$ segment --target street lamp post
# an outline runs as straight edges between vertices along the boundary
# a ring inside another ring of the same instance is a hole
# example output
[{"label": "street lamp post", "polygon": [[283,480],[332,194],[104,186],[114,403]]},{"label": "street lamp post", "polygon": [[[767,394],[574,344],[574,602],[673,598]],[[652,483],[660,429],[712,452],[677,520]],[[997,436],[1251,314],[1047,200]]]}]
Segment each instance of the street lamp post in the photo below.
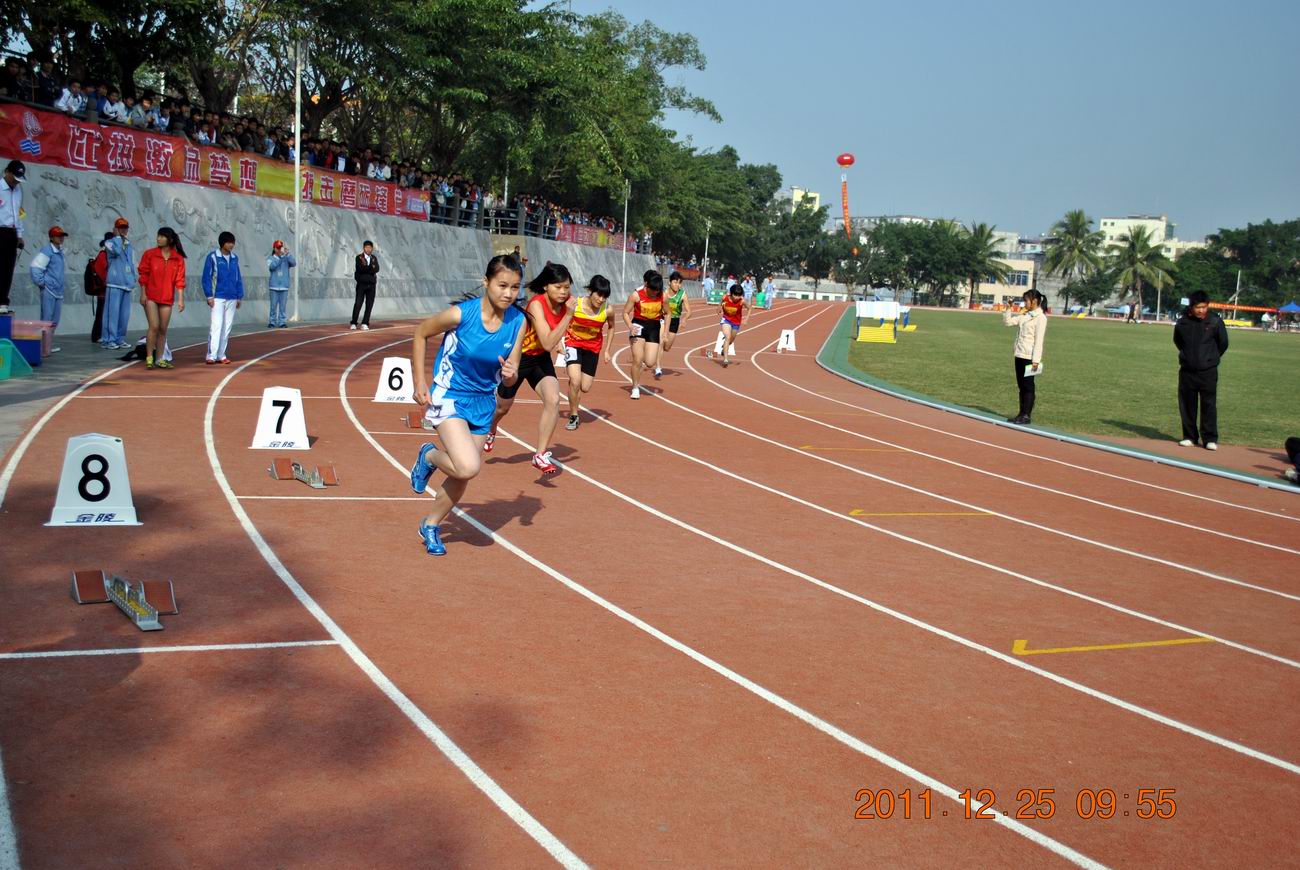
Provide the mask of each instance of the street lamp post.
[{"label": "street lamp post", "polygon": [[[295,40],[295,74],[294,78],[295,100],[294,145],[294,181],[293,240],[294,247],[302,256],[301,245],[301,191],[302,187],[301,164],[301,122],[302,118],[301,87],[302,62],[301,57],[301,36]],[[297,323],[300,319],[299,292],[299,278],[300,268],[291,269],[294,306],[291,320]]]},{"label": "street lamp post", "polygon": [[708,277],[708,261],[709,245],[711,229],[711,219],[706,218],[706,236],[704,252],[702,264],[701,280]]}]

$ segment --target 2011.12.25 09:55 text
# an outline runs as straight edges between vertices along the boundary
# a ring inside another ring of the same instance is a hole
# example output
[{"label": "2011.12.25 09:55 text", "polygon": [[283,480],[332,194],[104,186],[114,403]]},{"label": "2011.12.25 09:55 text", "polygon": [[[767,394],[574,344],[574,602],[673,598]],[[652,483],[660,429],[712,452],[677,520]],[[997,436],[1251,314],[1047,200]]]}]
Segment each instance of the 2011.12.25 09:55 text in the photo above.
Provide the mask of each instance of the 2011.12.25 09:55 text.
[{"label": "2011.12.25 09:55 text", "polygon": [[[1081,788],[1073,793],[1072,809],[1077,817],[1085,820],[1135,816],[1139,819],[1170,819],[1177,813],[1176,790],[1169,788],[1101,789]],[[960,808],[952,811],[957,817],[969,820],[993,820],[1000,814],[1020,820],[1051,819],[1057,814],[1059,800],[1067,813],[1071,804],[1068,795],[1060,795],[1052,788],[1021,788],[1016,793],[1016,809],[999,809],[996,792],[987,788],[966,788],[957,795]],[[934,796],[930,787],[919,791],[861,788],[855,794],[855,820],[906,819],[932,819],[936,814],[946,818],[951,812],[941,806],[936,813]],[[941,805],[945,796],[940,795]]]}]

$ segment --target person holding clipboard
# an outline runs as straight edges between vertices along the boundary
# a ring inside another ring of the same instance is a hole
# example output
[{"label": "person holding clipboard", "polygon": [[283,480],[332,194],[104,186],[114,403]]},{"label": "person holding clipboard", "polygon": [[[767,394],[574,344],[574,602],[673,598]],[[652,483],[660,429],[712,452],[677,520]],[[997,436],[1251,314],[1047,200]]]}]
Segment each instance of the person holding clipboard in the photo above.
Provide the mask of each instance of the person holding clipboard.
[{"label": "person holding clipboard", "polygon": [[1019,414],[1006,421],[1018,425],[1027,425],[1031,423],[1031,416],[1036,397],[1035,378],[1042,372],[1042,358],[1047,319],[1042,310],[1043,295],[1038,290],[1030,289],[1023,294],[1024,310],[1017,314],[1008,309],[1003,312],[1004,325],[1017,327],[1017,334],[1014,345],[1014,370],[1019,393]]}]

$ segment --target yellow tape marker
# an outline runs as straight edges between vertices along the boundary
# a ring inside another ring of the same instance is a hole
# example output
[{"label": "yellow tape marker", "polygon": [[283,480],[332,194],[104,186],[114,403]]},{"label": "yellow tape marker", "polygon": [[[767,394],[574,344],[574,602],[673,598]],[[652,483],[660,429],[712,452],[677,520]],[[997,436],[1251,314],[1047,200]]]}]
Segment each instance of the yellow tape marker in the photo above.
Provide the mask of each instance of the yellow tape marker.
[{"label": "yellow tape marker", "polygon": [[1013,641],[1012,653],[1019,656],[1062,653],[1126,649],[1179,645],[1214,642],[1214,638],[1202,637],[1193,637],[1168,640],[1137,642],[1029,650],[1027,646],[1028,640],[1018,639]]},{"label": "yellow tape marker", "polygon": [[849,512],[849,516],[858,517],[898,517],[963,516],[990,516],[994,514],[987,512],[867,512],[861,509],[853,509]]}]

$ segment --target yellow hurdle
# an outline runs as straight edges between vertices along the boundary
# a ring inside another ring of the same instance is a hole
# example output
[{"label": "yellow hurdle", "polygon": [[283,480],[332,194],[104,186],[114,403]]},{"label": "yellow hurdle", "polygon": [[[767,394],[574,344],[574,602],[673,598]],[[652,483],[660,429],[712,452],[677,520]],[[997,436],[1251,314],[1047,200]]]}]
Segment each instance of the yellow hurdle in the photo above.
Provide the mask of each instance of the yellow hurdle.
[{"label": "yellow hurdle", "polygon": [[884,343],[897,343],[895,323],[891,321],[878,326],[860,326],[858,330],[857,341],[861,342]]}]

